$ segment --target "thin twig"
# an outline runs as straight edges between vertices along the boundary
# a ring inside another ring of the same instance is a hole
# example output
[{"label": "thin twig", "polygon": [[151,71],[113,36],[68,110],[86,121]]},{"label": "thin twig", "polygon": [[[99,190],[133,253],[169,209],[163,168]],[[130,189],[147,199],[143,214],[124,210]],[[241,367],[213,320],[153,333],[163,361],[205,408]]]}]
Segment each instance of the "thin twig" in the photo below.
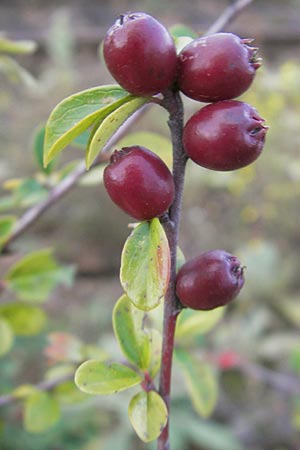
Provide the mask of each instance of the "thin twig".
[{"label": "thin twig", "polygon": [[[2,246],[2,253],[6,252],[12,243],[22,235],[32,225],[40,218],[40,216],[52,206],[74,187],[86,173],[86,169],[84,161],[81,161],[75,168],[75,169],[51,190],[46,198],[29,209],[22,215],[16,223],[14,228],[11,234]],[[149,104],[143,107],[126,121],[106,144],[103,148],[101,153],[96,160],[91,169],[105,162],[109,159],[109,155],[108,150],[114,145],[127,133],[130,128],[145,111],[149,105]]]},{"label": "thin twig", "polygon": [[205,33],[205,35],[207,35],[215,33],[222,31],[233,21],[235,17],[241,13],[245,8],[253,2],[253,0],[237,0],[236,2],[231,5],[227,7],[217,20],[213,23]]},{"label": "thin twig", "polygon": [[[34,390],[35,389],[39,391],[51,391],[57,386],[65,382],[73,379],[74,375],[74,373],[69,373],[71,374],[66,374],[59,377],[48,380],[43,381],[37,384],[32,386]],[[0,396],[0,407],[8,405],[18,401],[20,401],[21,398],[12,394],[10,394],[6,395]]]},{"label": "thin twig", "polygon": [[299,378],[292,375],[273,371],[273,370],[267,368],[253,363],[247,362],[242,361],[239,366],[242,371],[248,376],[256,379],[269,385],[275,389],[281,392],[292,395],[300,395],[300,382]]}]

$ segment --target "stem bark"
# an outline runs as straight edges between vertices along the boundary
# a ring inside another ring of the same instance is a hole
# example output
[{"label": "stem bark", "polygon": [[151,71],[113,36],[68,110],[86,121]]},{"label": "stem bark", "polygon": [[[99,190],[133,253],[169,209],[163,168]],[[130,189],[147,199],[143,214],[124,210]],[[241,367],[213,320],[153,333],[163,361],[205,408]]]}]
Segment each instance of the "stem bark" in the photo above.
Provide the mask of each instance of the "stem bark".
[{"label": "stem bark", "polygon": [[[169,117],[168,124],[170,129],[173,149],[173,176],[175,187],[175,194],[174,201],[170,209],[168,217],[163,223],[169,243],[171,261],[170,276],[170,280],[164,303],[163,340],[159,392],[166,404],[169,415],[170,411],[170,398],[171,382],[172,362],[174,346],[174,337],[177,317],[182,307],[177,299],[175,286],[176,276],[176,263],[180,218],[184,181],[185,169],[187,158],[183,148],[182,140],[183,124],[183,106],[179,93],[170,90],[165,93],[162,105],[166,108],[169,113]],[[170,446],[169,441],[169,420],[158,440],[157,450],[169,450]]]}]

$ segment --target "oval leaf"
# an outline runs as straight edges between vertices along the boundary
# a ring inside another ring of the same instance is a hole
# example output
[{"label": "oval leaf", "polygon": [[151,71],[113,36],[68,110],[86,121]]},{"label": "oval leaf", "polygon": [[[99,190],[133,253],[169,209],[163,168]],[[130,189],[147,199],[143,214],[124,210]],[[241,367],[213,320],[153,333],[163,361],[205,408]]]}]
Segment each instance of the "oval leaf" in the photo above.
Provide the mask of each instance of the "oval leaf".
[{"label": "oval leaf", "polygon": [[9,303],[11,304],[4,305],[0,307],[0,315],[7,320],[16,335],[24,336],[28,336],[35,335],[41,332],[46,322],[46,315],[44,311],[40,308],[33,306],[20,303]]},{"label": "oval leaf", "polygon": [[54,157],[58,153],[73,141],[76,137],[80,135],[98,120],[103,119],[118,107],[132,98],[129,94],[120,87],[116,86],[102,86],[89,89],[72,95],[66,98],[55,107],[47,121],[44,148],[44,165],[49,164]]},{"label": "oval leaf", "polygon": [[91,166],[96,157],[103,147],[108,141],[112,136],[129,117],[143,105],[152,100],[148,98],[137,97],[120,106],[116,110],[116,107],[110,114],[105,116],[104,120],[102,120],[98,128],[93,134],[91,141],[86,153],[86,164],[87,170]]},{"label": "oval leaf", "polygon": [[178,318],[176,329],[176,338],[187,338],[197,336],[206,333],[212,329],[219,321],[223,316],[226,308],[218,308],[208,311],[195,311],[188,309],[182,310]]},{"label": "oval leaf", "polygon": [[59,406],[58,401],[54,398],[47,392],[35,392],[26,399],[24,406],[24,426],[26,430],[32,433],[39,433],[44,431],[48,429],[52,426],[59,420],[60,416],[60,410]]},{"label": "oval leaf", "polygon": [[138,367],[143,370],[147,369],[150,361],[150,347],[149,336],[144,329],[143,322],[145,314],[134,306],[130,299],[124,294],[115,305],[113,313],[113,323],[114,331],[119,343],[120,347],[127,359]]},{"label": "oval leaf", "polygon": [[161,433],[167,424],[168,416],[168,411],[164,401],[157,392],[153,391],[146,392],[142,391],[133,397],[130,402],[128,411],[130,420],[133,427],[140,439],[145,442],[149,442],[155,440]]},{"label": "oval leaf", "polygon": [[151,222],[143,222],[135,228],[127,240],[122,253],[120,277],[122,286],[130,299],[135,305],[138,308],[145,311],[150,310],[158,306],[167,289],[170,275],[170,254],[168,242],[164,229],[157,218],[153,218]]},{"label": "oval leaf", "polygon": [[121,391],[138,384],[142,381],[142,377],[133,370],[122,364],[118,363],[111,363],[94,360],[90,360],[80,365],[75,374],[75,382],[79,389],[84,392],[90,394],[99,394],[103,395],[108,394],[112,394]]},{"label": "oval leaf", "polygon": [[7,353],[10,349],[12,346],[14,338],[14,335],[11,327],[8,322],[4,319],[0,318],[0,357]]},{"label": "oval leaf", "polygon": [[201,416],[205,418],[209,417],[212,413],[215,407],[217,401],[218,385],[215,373],[211,366],[193,357],[182,349],[178,349],[175,353],[176,358],[179,362],[183,370],[186,387],[193,405],[197,413]]}]

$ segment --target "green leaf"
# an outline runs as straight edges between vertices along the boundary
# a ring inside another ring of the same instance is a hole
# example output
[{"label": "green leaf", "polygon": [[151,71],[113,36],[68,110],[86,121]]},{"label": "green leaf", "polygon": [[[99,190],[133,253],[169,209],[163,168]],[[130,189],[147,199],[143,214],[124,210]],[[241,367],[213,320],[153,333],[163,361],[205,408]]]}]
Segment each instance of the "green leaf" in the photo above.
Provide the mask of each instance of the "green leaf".
[{"label": "green leaf", "polygon": [[13,344],[14,336],[13,331],[8,321],[0,317],[0,357],[7,353],[11,348]]},{"label": "green leaf", "polygon": [[26,398],[24,405],[24,426],[26,430],[32,433],[40,433],[45,431],[52,427],[59,420],[60,416],[60,410],[59,406],[58,401],[47,392],[40,392],[38,391]]},{"label": "green leaf", "polygon": [[175,355],[183,370],[186,385],[190,398],[197,413],[201,416],[206,418],[211,415],[215,407],[217,401],[218,387],[216,376],[210,365],[200,361],[181,349],[176,349]]},{"label": "green leaf", "polygon": [[174,40],[176,48],[178,53],[187,45],[199,36],[189,27],[185,25],[181,24],[174,24],[169,30]]},{"label": "green leaf", "polygon": [[161,333],[157,330],[152,328],[151,333],[150,358],[149,369],[149,373],[152,378],[154,378],[160,369],[162,352],[162,337]]},{"label": "green leaf", "polygon": [[90,136],[90,132],[91,131],[87,130],[85,131],[77,137],[76,137],[72,143],[73,146],[86,150],[87,147],[89,142]]},{"label": "green leaf", "polygon": [[75,382],[79,389],[84,392],[90,394],[99,394],[103,395],[108,394],[112,394],[129,388],[138,384],[142,381],[142,376],[125,365],[118,363],[111,363],[94,360],[90,360],[80,365],[75,374]]},{"label": "green leaf", "polygon": [[40,170],[46,174],[48,175],[52,172],[54,165],[54,161],[53,161],[46,167],[44,167],[43,162],[44,143],[45,137],[45,126],[40,126],[36,131],[33,140],[33,150],[36,161]]},{"label": "green leaf", "polygon": [[2,245],[4,243],[9,236],[11,232],[16,221],[16,216],[14,216],[6,215],[8,216],[4,216],[0,217],[0,250]]},{"label": "green leaf", "polygon": [[2,212],[6,212],[6,211],[11,209],[14,208],[15,204],[15,201],[13,195],[7,195],[9,196],[4,196],[1,198],[0,199],[0,213]]},{"label": "green leaf", "polygon": [[191,28],[185,25],[186,24],[177,23],[170,27],[169,30],[170,33],[174,39],[181,37],[189,37],[193,39],[195,39],[198,37],[194,30]]},{"label": "green leaf", "polygon": [[69,405],[75,404],[87,399],[88,395],[80,391],[75,385],[73,380],[69,380],[71,381],[66,381],[57,385],[55,388],[53,393],[55,397],[59,402],[60,404]]},{"label": "green leaf", "polygon": [[161,433],[167,424],[168,416],[167,408],[163,400],[157,392],[153,391],[146,392],[142,391],[133,397],[130,402],[128,411],[130,420],[133,427],[140,439],[145,442],[150,442],[156,439]]},{"label": "green leaf", "polygon": [[21,181],[16,187],[14,191],[14,200],[15,206],[29,207],[44,199],[48,194],[48,189],[46,188],[34,178],[29,178]]},{"label": "green leaf", "polygon": [[226,308],[218,308],[208,311],[195,311],[188,309],[182,310],[178,318],[176,329],[176,338],[180,339],[183,338],[188,338],[198,336],[206,333],[209,331],[220,321],[224,314]]},{"label": "green leaf", "polygon": [[138,308],[145,311],[150,310],[158,306],[167,289],[170,275],[170,252],[167,238],[163,228],[158,219],[154,218],[151,222],[143,222],[136,227],[128,238],[126,242],[122,253],[120,277],[122,286],[130,299],[135,305]]},{"label": "green leaf", "polygon": [[141,310],[137,309],[126,295],[123,295],[115,305],[113,313],[113,323],[114,331],[119,343],[121,349],[129,361],[144,371],[148,368],[150,360],[150,348],[149,335],[145,332],[143,323],[145,315]]},{"label": "green leaf", "polygon": [[134,98],[121,88],[120,86],[111,86],[104,86],[92,88],[72,95],[68,97],[58,104],[51,113],[46,125],[46,131],[44,149],[44,164],[47,165],[56,155],[97,121],[102,120],[109,114],[121,105]]},{"label": "green leaf", "polygon": [[59,266],[53,258],[51,249],[45,249],[30,254],[26,256],[14,265],[5,276],[5,279],[9,288],[18,294],[21,299],[31,301],[44,301],[55,287],[59,284],[71,285],[74,274],[74,269],[70,267]]},{"label": "green leaf", "polygon": [[15,41],[8,39],[3,36],[0,36],[0,53],[21,54],[27,54],[31,53],[35,51],[37,47],[36,43],[34,41],[24,40],[19,40]]},{"label": "green leaf", "polygon": [[41,308],[16,302],[5,305],[0,306],[0,315],[7,320],[16,335],[24,336],[28,336],[35,335],[41,332],[45,325],[46,321],[46,314]]},{"label": "green leaf", "polygon": [[112,136],[129,117],[143,105],[152,100],[149,98],[137,97],[120,106],[104,118],[97,129],[94,133],[86,153],[86,165],[87,169],[89,169],[96,157],[103,147],[109,140]]}]

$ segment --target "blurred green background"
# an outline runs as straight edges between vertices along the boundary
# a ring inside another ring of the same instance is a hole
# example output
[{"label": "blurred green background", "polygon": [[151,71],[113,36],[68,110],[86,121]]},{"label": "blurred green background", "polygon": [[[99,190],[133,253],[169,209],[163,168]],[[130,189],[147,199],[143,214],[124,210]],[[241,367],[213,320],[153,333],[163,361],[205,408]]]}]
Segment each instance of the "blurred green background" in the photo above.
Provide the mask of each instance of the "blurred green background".
[{"label": "blurred green background", "polygon": [[[254,37],[264,62],[251,88],[241,99],[251,103],[266,120],[270,127],[264,152],[253,165],[233,173],[215,173],[188,163],[180,239],[180,246],[187,259],[207,249],[223,248],[237,255],[247,267],[245,286],[237,301],[229,307],[224,318],[198,345],[214,355],[233,350],[248,362],[242,370],[219,370],[220,393],[217,408],[209,421],[204,421],[193,412],[179,382],[175,366],[173,419],[174,449],[209,450],[292,450],[300,449],[300,394],[287,393],[290,377],[300,385],[300,229],[299,225],[300,207],[300,4],[299,0],[281,1],[255,0],[227,29],[244,37]],[[36,53],[16,58],[31,75],[20,78],[0,73],[0,166],[1,196],[8,195],[6,180],[33,175],[37,170],[32,153],[32,137],[37,127],[46,120],[54,106],[66,96],[83,89],[113,82],[102,60],[99,45],[107,29],[119,13],[130,10],[143,10],[157,17],[167,26],[183,22],[199,33],[204,32],[231,2],[220,0],[184,2],[176,0],[129,1],[125,0],[97,1],[2,1],[0,5],[0,29],[12,39],[34,39],[38,45]],[[59,261],[78,266],[74,287],[57,289],[45,306],[48,320],[44,333],[34,337],[18,338],[12,351],[0,360],[1,389],[6,392],[24,382],[38,383],[48,365],[43,354],[48,333],[54,331],[73,333],[85,342],[111,349],[115,344],[112,336],[111,313],[114,303],[121,293],[118,277],[121,250],[128,233],[128,218],[111,203],[100,181],[75,188],[12,246],[17,254],[52,246]],[[23,430],[19,407],[15,405],[1,409],[0,450],[128,450],[153,448],[137,441],[126,418],[127,398],[124,394],[110,399],[92,398],[84,402],[67,405],[61,421],[48,432],[36,436]],[[160,146],[168,148],[168,131],[165,113],[154,106],[132,128],[143,142],[136,142],[152,148],[148,132],[161,134]],[[82,151],[73,148],[63,153],[58,166],[82,157]],[[199,104],[185,98],[186,119],[199,108]],[[270,380],[270,373],[281,379],[280,384]]]}]

